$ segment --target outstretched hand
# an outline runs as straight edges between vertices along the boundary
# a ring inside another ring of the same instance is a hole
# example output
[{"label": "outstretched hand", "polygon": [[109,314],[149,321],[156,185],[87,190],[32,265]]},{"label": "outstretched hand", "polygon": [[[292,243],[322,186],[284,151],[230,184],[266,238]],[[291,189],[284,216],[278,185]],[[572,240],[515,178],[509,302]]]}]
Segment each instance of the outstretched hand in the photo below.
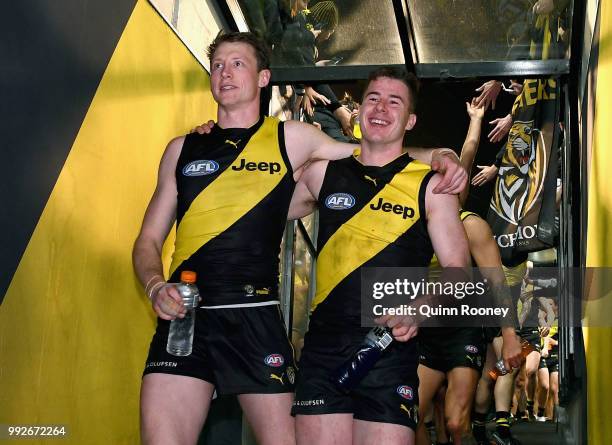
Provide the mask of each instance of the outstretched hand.
[{"label": "outstretched hand", "polygon": [[498,172],[498,168],[494,165],[488,166],[481,165],[477,165],[477,169],[478,168],[482,170],[476,174],[472,179],[472,185],[477,186],[482,186],[496,177]]},{"label": "outstretched hand", "polygon": [[502,118],[498,118],[488,122],[492,125],[496,125],[493,129],[488,135],[489,140],[494,143],[500,141],[507,136],[512,126],[512,117],[510,113]]},{"label": "outstretched hand", "polygon": [[502,87],[502,83],[496,80],[491,80],[486,82],[478,88],[477,87],[476,91],[482,93],[477,97],[475,98],[474,105],[478,107],[482,106],[486,110],[491,104],[493,111],[495,108],[496,100]]},{"label": "outstretched hand", "polygon": [[471,102],[466,102],[466,106],[467,112],[471,120],[472,119],[482,119],[484,116],[485,109],[484,107],[475,105],[476,98],[473,98]]}]

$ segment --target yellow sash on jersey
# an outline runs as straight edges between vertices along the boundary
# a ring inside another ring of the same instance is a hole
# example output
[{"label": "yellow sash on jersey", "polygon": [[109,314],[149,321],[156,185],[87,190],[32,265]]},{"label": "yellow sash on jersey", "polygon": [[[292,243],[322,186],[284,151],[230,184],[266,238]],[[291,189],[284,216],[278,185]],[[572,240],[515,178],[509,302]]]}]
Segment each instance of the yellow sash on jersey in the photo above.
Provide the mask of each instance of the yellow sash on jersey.
[{"label": "yellow sash on jersey", "polygon": [[[222,233],[252,209],[278,185],[288,170],[279,148],[278,131],[279,120],[267,117],[258,131],[254,134],[237,159],[194,199],[182,219],[177,229],[175,249],[170,269],[171,275],[179,265],[212,239]],[[240,166],[244,162],[253,162],[257,165],[267,163],[269,167],[250,171],[243,169],[238,171],[231,168]],[[271,173],[269,166],[272,163],[280,164],[280,171]]]},{"label": "yellow sash on jersey", "polygon": [[[423,178],[430,172],[430,166],[413,160],[400,172],[355,215],[340,227],[329,239],[319,254],[317,261],[317,279],[316,294],[312,304],[312,310],[325,299],[334,288],[351,273],[372,258],[390,244],[394,242],[420,219],[418,196]],[[385,203],[397,204],[414,209],[414,215],[405,219],[399,214],[372,209],[371,206],[378,206],[381,197]]]}]

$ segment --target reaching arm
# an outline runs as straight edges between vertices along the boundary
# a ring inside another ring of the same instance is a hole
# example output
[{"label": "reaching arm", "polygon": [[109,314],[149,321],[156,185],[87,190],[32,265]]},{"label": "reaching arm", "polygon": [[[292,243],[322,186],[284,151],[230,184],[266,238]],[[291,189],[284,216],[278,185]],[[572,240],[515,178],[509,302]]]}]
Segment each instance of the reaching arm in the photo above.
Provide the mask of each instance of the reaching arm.
[{"label": "reaching arm", "polygon": [[184,136],[173,140],[169,143],[162,157],[158,173],[158,181],[154,193],[145,213],[141,229],[134,245],[132,255],[134,269],[140,281],[145,288],[145,292],[152,302],[154,311],[163,319],[170,319],[184,315],[185,311],[180,297],[174,288],[167,287],[163,274],[161,255],[163,244],[176,218],[177,192],[174,171],[184,140]]},{"label": "reaching arm", "polygon": [[[478,149],[481,132],[482,121],[484,114],[484,108],[474,106],[474,101],[471,103],[466,101],[467,112],[470,118],[470,122],[467,134],[461,151],[460,160],[462,167],[466,170],[468,178],[469,176],[470,178],[472,165]],[[459,194],[459,201],[461,206],[464,205],[468,197],[469,187],[465,187]]]}]

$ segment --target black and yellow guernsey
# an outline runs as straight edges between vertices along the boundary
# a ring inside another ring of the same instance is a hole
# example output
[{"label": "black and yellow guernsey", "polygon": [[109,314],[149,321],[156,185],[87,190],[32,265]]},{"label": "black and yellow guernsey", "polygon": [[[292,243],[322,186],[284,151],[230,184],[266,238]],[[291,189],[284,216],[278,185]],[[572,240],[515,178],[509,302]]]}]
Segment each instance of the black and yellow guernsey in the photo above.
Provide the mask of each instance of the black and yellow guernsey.
[{"label": "black and yellow guernsey", "polygon": [[406,153],[382,167],[362,165],[354,156],[342,160],[329,162],[318,198],[319,210],[319,223],[316,296],[313,301],[310,329],[316,328],[335,331],[365,332],[370,328],[361,328],[360,267],[427,267],[434,252],[428,235],[425,217],[425,194],[427,184],[433,173],[428,166],[413,159]]},{"label": "black and yellow guernsey", "polygon": [[177,224],[175,250],[170,268],[171,282],[178,282],[182,270],[195,270],[203,306],[236,305],[258,305],[277,301],[277,291],[280,244],[291,198],[295,186],[292,169],[285,149],[283,123],[274,118],[263,118],[249,129],[222,129],[217,126],[207,135],[187,134],[176,166],[177,200]]}]

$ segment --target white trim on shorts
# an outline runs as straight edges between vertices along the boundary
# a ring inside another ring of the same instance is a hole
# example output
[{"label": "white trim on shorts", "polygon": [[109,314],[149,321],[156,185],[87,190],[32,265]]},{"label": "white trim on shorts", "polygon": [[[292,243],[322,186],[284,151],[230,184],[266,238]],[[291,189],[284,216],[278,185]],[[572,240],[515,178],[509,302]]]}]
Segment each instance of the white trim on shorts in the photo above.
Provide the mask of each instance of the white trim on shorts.
[{"label": "white trim on shorts", "polygon": [[279,305],[281,301],[277,300],[271,301],[254,303],[232,304],[227,305],[209,306],[200,306],[199,309],[216,309],[235,308],[258,307],[262,306]]}]

